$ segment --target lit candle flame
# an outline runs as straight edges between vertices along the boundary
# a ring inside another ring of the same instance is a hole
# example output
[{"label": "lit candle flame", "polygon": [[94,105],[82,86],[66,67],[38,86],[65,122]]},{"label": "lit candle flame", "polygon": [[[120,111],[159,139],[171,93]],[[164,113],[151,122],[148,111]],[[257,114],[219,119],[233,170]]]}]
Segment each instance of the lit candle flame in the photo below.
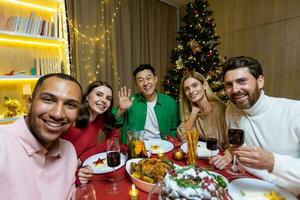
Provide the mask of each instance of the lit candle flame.
[{"label": "lit candle flame", "polygon": [[131,189],[132,187],[132,191],[135,191],[136,189],[135,185],[133,183]]}]

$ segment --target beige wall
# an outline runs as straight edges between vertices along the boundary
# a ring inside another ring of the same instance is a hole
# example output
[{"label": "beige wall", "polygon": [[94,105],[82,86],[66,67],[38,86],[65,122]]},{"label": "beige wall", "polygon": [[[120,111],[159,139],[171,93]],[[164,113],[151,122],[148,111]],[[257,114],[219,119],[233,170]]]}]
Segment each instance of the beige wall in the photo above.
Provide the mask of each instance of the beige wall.
[{"label": "beige wall", "polygon": [[217,26],[217,32],[221,37],[221,44],[219,47],[220,55],[231,57],[231,56],[246,55],[257,58],[261,63],[263,67],[266,80],[265,89],[269,95],[300,99],[300,0],[210,0],[210,7],[213,11]]},{"label": "beige wall", "polygon": [[221,39],[221,43],[219,47],[219,51],[220,55],[229,57],[243,55],[251,56],[258,59],[261,63],[263,67],[265,76],[265,91],[270,95],[300,99],[300,0],[209,0],[210,5],[209,9],[213,11],[213,15],[216,25],[216,33],[220,35]]}]

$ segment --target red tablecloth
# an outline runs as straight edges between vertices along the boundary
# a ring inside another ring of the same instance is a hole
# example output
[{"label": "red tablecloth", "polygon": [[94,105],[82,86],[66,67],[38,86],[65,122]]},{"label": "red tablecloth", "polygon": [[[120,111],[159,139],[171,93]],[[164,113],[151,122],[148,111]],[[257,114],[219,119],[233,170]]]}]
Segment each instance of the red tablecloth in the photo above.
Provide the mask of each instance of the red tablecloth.
[{"label": "red tablecloth", "polygon": [[[132,183],[129,175],[126,173],[125,166],[123,166],[123,167],[116,171],[116,176],[117,180],[120,176],[122,179],[118,181],[121,187],[121,192],[116,195],[112,195],[108,194],[107,190],[111,183],[112,182],[106,181],[102,181],[96,180],[102,178],[106,176],[112,176],[110,172],[110,174],[100,175],[94,175],[94,176],[91,182],[94,187],[96,191],[97,200],[110,200],[114,199],[119,200],[130,200],[129,195],[129,191],[131,187]],[[223,175],[229,179],[229,181],[233,180],[234,176],[228,173],[224,170],[213,170],[216,172]],[[207,159],[198,159],[197,162],[199,167],[209,167],[209,164]],[[175,163],[182,166],[186,165],[186,161],[174,161],[172,157],[173,152],[170,152],[165,155],[169,158],[172,159]],[[140,190],[139,191],[139,200],[147,200],[149,194]],[[245,174],[251,177],[255,177],[249,174]]]}]

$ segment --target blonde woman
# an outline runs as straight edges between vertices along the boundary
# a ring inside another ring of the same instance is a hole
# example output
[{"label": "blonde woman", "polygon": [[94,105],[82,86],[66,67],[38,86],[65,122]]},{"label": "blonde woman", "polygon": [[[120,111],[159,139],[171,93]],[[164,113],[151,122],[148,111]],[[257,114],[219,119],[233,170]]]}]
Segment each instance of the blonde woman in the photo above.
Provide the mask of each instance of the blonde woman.
[{"label": "blonde woman", "polygon": [[228,145],[227,136],[227,129],[225,119],[225,111],[226,107],[224,103],[212,92],[205,78],[198,72],[192,71],[183,77],[181,81],[180,88],[180,111],[181,123],[177,130],[178,136],[182,141],[186,141],[185,132],[195,128],[198,130],[200,139],[206,141],[209,136],[215,136],[218,140],[218,145],[220,149],[224,150],[224,155],[217,155],[211,158],[209,162],[215,167],[219,169],[223,169],[232,161],[232,157],[230,153],[229,149],[227,149]]}]

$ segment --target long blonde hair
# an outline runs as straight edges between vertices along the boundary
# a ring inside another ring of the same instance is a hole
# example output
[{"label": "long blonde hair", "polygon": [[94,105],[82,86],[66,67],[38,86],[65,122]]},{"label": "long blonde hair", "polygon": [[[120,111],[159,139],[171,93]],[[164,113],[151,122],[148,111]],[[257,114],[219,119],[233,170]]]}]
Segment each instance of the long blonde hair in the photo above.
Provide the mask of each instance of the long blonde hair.
[{"label": "long blonde hair", "polygon": [[179,102],[180,108],[180,117],[182,122],[185,122],[188,118],[189,115],[191,111],[191,104],[189,100],[186,96],[184,90],[184,83],[186,79],[190,78],[194,78],[200,81],[205,87],[205,96],[208,100],[210,102],[222,102],[212,91],[203,75],[195,71],[192,71],[182,77],[180,85],[180,104]]}]

